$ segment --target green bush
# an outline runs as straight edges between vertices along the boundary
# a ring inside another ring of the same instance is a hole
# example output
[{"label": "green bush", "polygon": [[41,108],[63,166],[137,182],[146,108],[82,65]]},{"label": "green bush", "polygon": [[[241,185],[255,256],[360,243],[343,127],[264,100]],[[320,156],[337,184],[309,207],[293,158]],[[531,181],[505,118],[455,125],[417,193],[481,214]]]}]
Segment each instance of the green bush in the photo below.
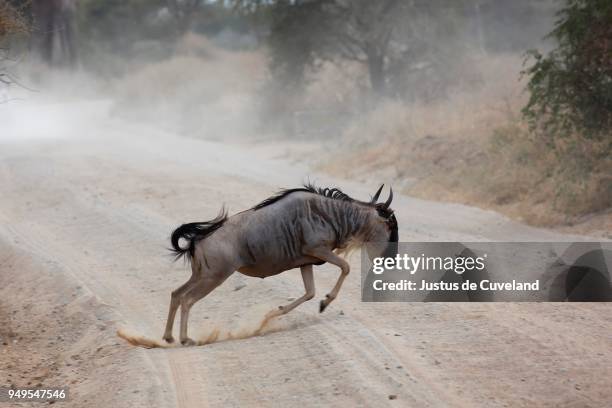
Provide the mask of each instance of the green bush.
[{"label": "green bush", "polygon": [[554,29],[547,37],[555,41],[556,47],[545,56],[534,50],[529,52],[527,61],[535,62],[522,73],[530,78],[527,86],[530,96],[528,103],[523,109],[523,113],[531,128],[538,135],[548,139],[549,144],[556,144],[558,138],[574,137],[578,132],[582,137],[596,141],[609,140],[612,132],[612,0],[566,0],[566,4],[558,13],[559,18]]}]

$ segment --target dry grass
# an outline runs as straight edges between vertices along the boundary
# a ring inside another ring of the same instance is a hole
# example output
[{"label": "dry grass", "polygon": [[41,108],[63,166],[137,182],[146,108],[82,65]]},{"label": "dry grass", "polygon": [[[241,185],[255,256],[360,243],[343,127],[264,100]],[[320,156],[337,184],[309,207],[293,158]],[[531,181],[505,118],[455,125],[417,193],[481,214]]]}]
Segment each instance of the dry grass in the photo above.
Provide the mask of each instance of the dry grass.
[{"label": "dry grass", "polygon": [[191,135],[213,138],[228,137],[246,132],[256,120],[255,95],[265,75],[265,58],[261,53],[246,51],[228,51],[217,48],[205,38],[189,33],[176,47],[175,55],[170,59],[140,67],[116,81],[114,85],[117,103],[115,111],[120,114],[166,126],[170,130]]},{"label": "dry grass", "polygon": [[535,225],[548,226],[565,225],[579,222],[592,213],[601,212],[606,220],[611,217],[612,197],[612,159],[610,142],[597,144],[577,136],[570,141],[562,141],[553,147],[534,139],[520,119],[520,108],[524,105],[523,85],[517,81],[517,72],[520,68],[520,57],[505,56],[481,61],[479,65],[484,86],[471,92],[458,93],[445,100],[430,104],[407,105],[397,102],[388,103],[355,122],[344,134],[342,159],[322,165],[325,170],[353,177],[361,177],[366,174],[390,179],[408,194],[424,198],[464,203],[493,209]]},{"label": "dry grass", "polygon": [[364,90],[368,88],[367,73],[363,65],[355,62],[338,61],[334,63],[330,62],[323,62],[315,72],[310,72],[308,75],[307,85],[302,96],[300,95],[299,108],[304,109],[327,110],[347,110],[347,107],[355,106],[359,101],[363,94]]},{"label": "dry grass", "polygon": [[0,39],[2,39],[6,36],[14,34],[20,34],[28,32],[28,27],[26,21],[20,11],[6,1],[2,1],[0,4]]},{"label": "dry grass", "polygon": [[22,35],[27,33],[29,29],[28,24],[23,14],[23,9],[25,8],[25,4],[18,8],[5,1],[0,1],[0,103],[6,102],[7,98],[3,92],[4,88],[15,83],[15,78],[8,73],[9,69],[8,65],[13,65],[13,61],[11,61],[11,50],[15,47],[14,40],[23,36]]},{"label": "dry grass", "polygon": [[[520,109],[525,103],[524,84],[517,79],[523,58],[513,54],[493,57],[471,56],[475,64],[468,78],[479,78],[480,83],[457,87],[448,98],[431,103],[414,103],[388,102],[355,119],[341,136],[337,150],[326,149],[335,158],[322,166],[324,170],[350,177],[385,179],[412,195],[425,198],[458,202],[494,209],[533,224],[550,226],[573,223],[594,212],[606,212],[611,208],[610,143],[598,145],[577,137],[570,143],[561,143],[553,149],[533,139],[520,119]],[[230,138],[235,135],[253,137],[259,112],[257,96],[266,78],[266,56],[261,51],[237,52],[218,49],[203,37],[188,35],[176,46],[174,58],[139,68],[115,83],[118,100],[116,112],[167,126],[173,131],[210,138]],[[302,94],[281,96],[277,102],[284,104],[294,101],[296,109],[336,112],[356,111],[367,88],[366,72],[360,64],[323,64],[310,79]]]},{"label": "dry grass", "polygon": [[510,123],[494,130],[477,155],[470,160],[469,152],[457,148],[453,154],[459,154],[466,160],[458,161],[456,166],[434,172],[411,189],[412,193],[425,197],[437,195],[444,199],[492,208],[535,225],[552,226],[579,222],[585,215],[608,210],[612,204],[612,180],[610,176],[610,162],[601,158],[603,149],[611,147],[594,144],[587,140],[576,138],[574,147],[566,151],[556,150],[533,138],[521,123]]}]

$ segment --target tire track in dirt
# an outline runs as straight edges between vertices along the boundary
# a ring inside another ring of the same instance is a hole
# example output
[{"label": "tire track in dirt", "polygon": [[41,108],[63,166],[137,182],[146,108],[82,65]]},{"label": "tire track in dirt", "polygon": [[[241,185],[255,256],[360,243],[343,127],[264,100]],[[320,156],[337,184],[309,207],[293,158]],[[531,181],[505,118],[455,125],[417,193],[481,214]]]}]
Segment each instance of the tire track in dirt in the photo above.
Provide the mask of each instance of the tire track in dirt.
[{"label": "tire track in dirt", "polygon": [[[95,300],[95,303],[111,308],[120,320],[128,320],[125,315],[126,310],[130,314],[143,313],[138,309],[124,304],[119,309],[114,302],[118,296],[123,296],[128,299],[135,298],[135,293],[127,290],[128,286],[123,286],[121,291],[107,287],[102,280],[76,271],[82,270],[97,270],[93,263],[77,259],[78,255],[73,252],[67,252],[66,248],[57,244],[57,236],[50,234],[38,225],[30,224],[17,227],[10,225],[5,214],[0,213],[0,221],[7,227],[2,234],[5,238],[12,239],[18,238],[18,245],[20,249],[30,252],[32,257],[37,257],[53,263],[55,267],[68,275]],[[139,352],[149,368],[147,373],[161,389],[168,388],[163,385],[169,382],[161,373],[159,363],[155,361],[145,352]],[[109,297],[111,291],[115,292],[117,296]]]},{"label": "tire track in dirt", "polygon": [[[151,317],[154,311],[141,291],[134,290],[135,285],[123,281],[124,274],[114,277],[108,273],[117,270],[118,265],[130,265],[134,256],[133,249],[137,247],[136,243],[142,240],[142,232],[137,225],[124,224],[125,219],[119,219],[119,225],[113,225],[113,221],[104,214],[80,205],[80,201],[69,188],[56,182],[60,179],[54,178],[41,188],[34,190],[36,195],[30,193],[29,198],[38,202],[44,202],[44,197],[61,195],[71,203],[70,213],[59,214],[42,210],[35,212],[39,219],[20,222],[18,226],[5,215],[0,214],[12,237],[18,237],[20,245],[24,246],[34,253],[52,260],[90,291],[103,303],[109,305],[123,317],[124,321],[143,323],[151,328],[158,325],[157,320]],[[171,393],[175,392],[180,407],[202,406],[206,393],[196,393],[205,383],[202,379],[184,375],[184,366],[188,364],[179,353],[165,362],[163,358],[151,359],[152,353],[142,350],[138,350],[147,362],[155,367],[150,373],[155,376],[157,384],[162,388],[168,388],[163,384],[184,383],[195,383],[188,387],[179,387]],[[30,176],[18,183],[22,185],[39,182],[44,179],[43,174],[36,172],[29,175],[27,171],[20,174]],[[166,364],[170,365],[175,381],[168,381]],[[103,242],[92,239],[93,234],[106,238]],[[104,250],[103,254],[96,253],[101,249],[101,243]],[[129,253],[124,252],[126,248],[130,249]]]},{"label": "tire track in dirt", "polygon": [[[8,253],[24,254],[29,262],[36,263],[46,267],[46,272],[51,274],[50,278],[60,282],[66,277],[75,284],[81,294],[79,300],[81,306],[88,306],[93,317],[99,314],[99,307],[104,310],[103,316],[106,322],[112,324],[116,321],[125,319],[118,310],[110,305],[92,289],[92,282],[76,273],[74,265],[62,261],[44,242],[44,234],[35,237],[31,232],[40,232],[40,230],[25,230],[21,227],[15,227],[13,222],[9,222],[5,214],[0,212],[0,236],[6,242],[15,247]],[[144,363],[140,370],[150,378],[149,385],[155,386],[161,391],[157,393],[157,399],[164,400],[165,379],[159,375],[159,367],[146,353],[136,352]],[[76,343],[72,345],[66,345],[67,348],[78,346]],[[71,334],[66,332],[65,339],[70,338]],[[71,297],[65,302],[74,302]],[[89,347],[97,347],[100,345],[89,345]],[[65,277],[58,276],[58,274],[65,275]],[[28,307],[28,303],[22,306]],[[133,383],[140,383],[140,380]]]},{"label": "tire track in dirt", "polygon": [[[81,258],[77,255],[69,252],[69,247],[58,245],[57,241],[50,246],[48,242],[54,238],[45,229],[29,226],[18,232],[13,229],[13,236],[20,236],[20,242],[35,254],[41,255],[48,259],[52,259],[61,269],[69,271],[70,275],[75,276],[75,270],[87,270],[92,272],[78,279],[84,287],[94,287],[97,293],[96,297],[104,304],[111,307],[121,314],[124,322],[132,324],[137,323],[145,330],[157,329],[161,328],[159,320],[151,317],[152,313],[151,305],[144,303],[142,293],[132,289],[132,285],[124,284],[109,286],[106,281],[118,281],[107,275],[105,281],[94,275],[98,272],[102,272],[108,269],[100,264]],[[138,350],[154,368],[149,374],[156,378],[155,382],[162,388],[167,388],[164,384],[174,384],[178,406],[183,407],[202,406],[206,400],[205,379],[199,376],[199,371],[193,367],[193,362],[186,356],[180,353],[164,355],[168,360],[173,381],[166,377],[165,362],[151,356],[159,357],[155,351],[148,351]],[[54,254],[52,258],[48,258],[50,250]],[[32,236],[37,236],[37,239],[27,239]]]},{"label": "tire track in dirt", "polygon": [[[560,405],[597,405],[611,398],[600,378],[592,383],[591,396],[558,382],[556,367],[571,365],[570,375],[587,383],[592,371],[598,376],[611,360],[603,338],[610,334],[609,328],[594,329],[597,323],[610,325],[603,305],[596,310],[586,305],[572,305],[557,314],[550,309],[533,313],[514,305],[366,305],[359,302],[360,285],[358,261],[352,260],[353,271],[347,279],[340,296],[323,316],[316,313],[316,302],[309,302],[280,320],[280,330],[263,336],[211,344],[203,347],[162,350],[133,350],[153,362],[158,380],[169,396],[159,406],[268,406],[307,405],[386,406],[392,404],[423,406],[528,406],[540,401],[536,381],[547,380],[548,394],[558,394]],[[126,138],[111,126],[108,134],[82,141],[27,145],[1,150],[0,212],[7,227],[2,233],[45,259],[50,259],[85,285],[136,329],[158,337],[163,327],[170,290],[188,278],[188,272],[180,264],[172,266],[163,255],[167,237],[175,221],[214,215],[223,200],[237,210],[257,201],[276,188],[253,182],[253,178],[282,186],[290,177],[290,170],[277,177],[277,168],[244,152],[237,159],[220,144],[178,139]],[[401,238],[474,240],[490,238],[554,237],[549,233],[511,224],[492,213],[450,205],[397,197],[394,206],[400,217]],[[273,308],[304,291],[298,274],[290,272],[265,281],[248,279],[246,288],[234,292],[232,278],[193,308],[190,329],[215,326],[208,314],[224,322],[249,320],[248,311],[261,303]],[[337,280],[337,269],[325,265],[316,269],[317,299]],[[590,351],[598,356],[581,364],[577,357]],[[570,332],[591,329],[595,336],[581,342],[582,333]],[[522,382],[521,369],[531,370],[529,381]],[[258,168],[253,174],[240,174],[250,168]],[[215,155],[203,155],[205,150],[215,151]],[[397,395],[398,401],[389,400],[388,395]],[[348,183],[361,193],[364,188]]]},{"label": "tire track in dirt", "polygon": [[[53,256],[64,268],[85,280],[87,285],[94,288],[100,298],[125,314],[127,320],[145,322],[146,328],[162,327],[163,317],[159,311],[164,308],[153,307],[137,286],[142,277],[137,274],[116,272],[120,265],[128,265],[134,257],[135,244],[155,228],[157,236],[161,235],[161,224],[153,229],[149,213],[147,230],[128,220],[139,219],[124,210],[118,214],[117,209],[99,200],[92,206],[73,195],[73,191],[62,183],[55,182],[37,190],[34,199],[61,194],[70,198],[70,212],[63,215],[41,210],[35,212],[37,217],[12,228],[12,233],[20,237],[36,252]],[[209,359],[197,362],[200,350],[181,349],[164,351],[168,357],[171,372],[174,378],[179,406],[201,406],[208,394],[203,387],[211,379],[202,373],[198,363],[209,363],[208,371],[225,372],[224,378],[230,379],[230,383],[220,384],[227,394],[238,382],[242,390],[240,401],[258,401],[275,405],[277,401],[266,400],[256,380],[249,377],[254,371],[239,359],[232,370],[226,369],[223,358],[211,365]],[[292,338],[288,342],[293,349],[289,354],[313,348],[314,339],[328,338],[316,348],[315,360],[312,353],[300,361],[303,369],[314,372],[326,365],[337,364],[338,355],[326,351],[331,347],[338,352],[343,350],[347,338],[330,336],[331,331],[318,329],[314,331],[304,330],[299,337],[297,349]],[[373,405],[385,396],[375,396],[364,399],[364,390],[368,388],[368,381],[361,373],[362,367],[373,366],[366,371],[376,373],[376,360],[371,358],[357,366],[350,360],[364,357],[353,354],[341,361],[349,367],[343,369],[349,373],[342,376],[349,384],[360,378],[361,387],[345,390],[344,398],[360,406]],[[149,260],[139,260],[137,271],[161,270],[161,264],[150,260],[157,258],[151,253],[143,252],[142,245],[138,254]],[[221,345],[239,354],[244,345],[236,342]],[[339,368],[333,368],[329,373],[332,384]],[[318,402],[326,394],[314,391]],[[266,361],[255,361],[253,366],[258,367],[265,365]],[[377,377],[385,375],[383,369],[378,362],[379,369]],[[263,356],[274,356],[274,347]],[[104,242],[94,238],[91,234],[104,237]],[[302,389],[308,382],[299,382]],[[37,180],[41,175],[37,174],[32,177]],[[321,389],[327,390],[326,383]],[[335,400],[339,397],[332,392]]]}]

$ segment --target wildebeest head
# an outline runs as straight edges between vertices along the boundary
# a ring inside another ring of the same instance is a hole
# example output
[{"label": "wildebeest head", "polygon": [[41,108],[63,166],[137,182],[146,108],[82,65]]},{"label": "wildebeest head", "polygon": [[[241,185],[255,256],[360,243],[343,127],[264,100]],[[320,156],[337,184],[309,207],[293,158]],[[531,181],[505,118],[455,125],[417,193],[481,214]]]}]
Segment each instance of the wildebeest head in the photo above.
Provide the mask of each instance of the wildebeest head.
[{"label": "wildebeest head", "polygon": [[378,235],[380,237],[375,241],[382,242],[389,242],[383,252],[383,256],[394,256],[397,252],[397,242],[399,241],[398,226],[397,220],[392,209],[390,208],[393,198],[393,192],[391,187],[388,199],[383,203],[377,203],[377,201],[384,185],[381,185],[370,201],[370,204],[374,205],[378,215],[381,219],[383,228]]}]

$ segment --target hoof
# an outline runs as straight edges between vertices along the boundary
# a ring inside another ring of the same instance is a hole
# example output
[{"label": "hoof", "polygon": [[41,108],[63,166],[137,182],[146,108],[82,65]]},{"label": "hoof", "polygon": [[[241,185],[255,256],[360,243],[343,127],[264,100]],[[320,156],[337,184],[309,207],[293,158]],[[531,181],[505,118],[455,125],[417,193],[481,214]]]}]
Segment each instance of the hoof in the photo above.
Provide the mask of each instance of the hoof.
[{"label": "hoof", "polygon": [[319,312],[322,313],[324,311],[328,304],[324,302],[326,301],[325,300],[321,300],[320,303]]},{"label": "hoof", "polygon": [[167,337],[163,337],[163,340],[167,342],[168,343],[174,343],[174,339],[173,336],[169,336]]},{"label": "hoof", "polygon": [[196,343],[192,339],[188,338],[181,340],[181,344],[184,346],[194,346]]},{"label": "hoof", "polygon": [[282,307],[277,308],[279,309],[272,310],[267,313],[266,312],[265,318],[266,320],[269,319],[283,315],[283,311]]}]

